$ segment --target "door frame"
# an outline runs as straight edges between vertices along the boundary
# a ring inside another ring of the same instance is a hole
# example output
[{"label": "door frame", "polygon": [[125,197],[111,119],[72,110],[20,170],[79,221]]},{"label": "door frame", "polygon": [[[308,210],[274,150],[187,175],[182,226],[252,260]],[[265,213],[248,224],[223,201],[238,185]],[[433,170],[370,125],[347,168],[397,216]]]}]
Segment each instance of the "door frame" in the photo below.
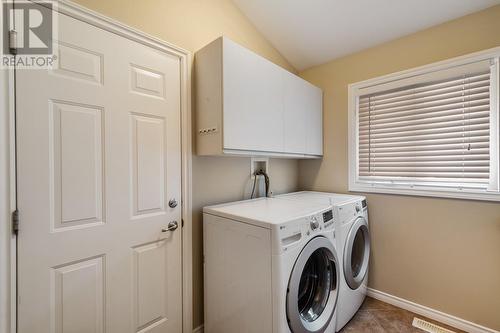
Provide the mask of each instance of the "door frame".
[{"label": "door frame", "polygon": [[[0,70],[0,99],[1,103],[0,110],[0,184],[5,184],[0,189],[0,291],[4,290],[7,292],[0,292],[0,333],[16,333],[16,293],[17,289],[16,280],[16,252],[17,244],[16,237],[12,230],[12,214],[16,207],[16,198],[15,139],[15,111],[14,98],[15,94],[14,89],[14,69],[8,69]],[[0,15],[3,21],[3,6],[0,6]]]},{"label": "door frame", "polygon": [[[67,0],[59,0],[55,10],[61,13],[115,34],[165,53],[179,58],[181,77],[180,97],[181,115],[181,179],[182,237],[182,333],[193,333],[193,317],[192,304],[193,300],[192,281],[192,125],[191,98],[191,75],[192,57],[190,52],[174,45]],[[0,189],[0,256],[0,289],[10,291],[6,293],[0,293],[0,333],[17,333],[16,294],[17,287],[16,263],[17,259],[16,252],[17,244],[16,237],[12,231],[11,216],[16,207],[16,180],[15,113],[15,78],[13,69],[0,70],[0,96],[2,103],[0,107],[0,183],[7,184]],[[3,16],[2,9],[0,9],[0,20]]]}]

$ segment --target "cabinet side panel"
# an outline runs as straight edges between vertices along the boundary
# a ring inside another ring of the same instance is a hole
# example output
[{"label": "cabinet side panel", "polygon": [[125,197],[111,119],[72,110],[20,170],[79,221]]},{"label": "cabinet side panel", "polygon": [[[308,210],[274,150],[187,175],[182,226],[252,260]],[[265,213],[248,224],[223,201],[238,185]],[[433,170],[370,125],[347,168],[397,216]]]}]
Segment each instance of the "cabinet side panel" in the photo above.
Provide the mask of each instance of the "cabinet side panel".
[{"label": "cabinet side panel", "polygon": [[195,58],[195,89],[196,101],[195,105],[196,109],[196,123],[195,127],[196,135],[196,151],[198,155],[216,155],[222,153],[222,37],[218,39],[206,46],[196,53]]},{"label": "cabinet side panel", "polygon": [[272,332],[271,241],[270,230],[207,214],[204,214],[204,246],[205,308],[205,333],[232,333],[241,331],[244,327],[246,333]]}]

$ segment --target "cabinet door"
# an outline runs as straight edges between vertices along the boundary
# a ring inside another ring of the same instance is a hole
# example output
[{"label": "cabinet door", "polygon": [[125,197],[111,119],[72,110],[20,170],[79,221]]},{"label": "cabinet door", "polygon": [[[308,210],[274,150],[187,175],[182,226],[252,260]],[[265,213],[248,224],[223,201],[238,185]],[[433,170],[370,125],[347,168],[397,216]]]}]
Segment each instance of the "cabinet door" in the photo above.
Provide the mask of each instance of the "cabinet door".
[{"label": "cabinet door", "polygon": [[307,87],[303,87],[306,92],[307,90],[306,96],[308,108],[307,119],[308,117],[306,133],[306,148],[307,154],[316,155],[323,155],[323,111],[322,90],[312,85],[307,83]]},{"label": "cabinet door", "polygon": [[284,75],[284,151],[290,153],[307,154],[307,147],[306,132],[308,129],[308,118],[310,99],[307,95],[308,91],[305,88],[308,84],[304,81],[291,73],[285,72]]},{"label": "cabinet door", "polygon": [[225,38],[223,44],[223,97],[224,149],[283,152],[283,74],[284,70],[263,58]]},{"label": "cabinet door", "polygon": [[317,155],[322,155],[322,94],[321,90],[304,80],[290,73],[286,72],[284,82],[284,146],[285,152],[290,153]]}]

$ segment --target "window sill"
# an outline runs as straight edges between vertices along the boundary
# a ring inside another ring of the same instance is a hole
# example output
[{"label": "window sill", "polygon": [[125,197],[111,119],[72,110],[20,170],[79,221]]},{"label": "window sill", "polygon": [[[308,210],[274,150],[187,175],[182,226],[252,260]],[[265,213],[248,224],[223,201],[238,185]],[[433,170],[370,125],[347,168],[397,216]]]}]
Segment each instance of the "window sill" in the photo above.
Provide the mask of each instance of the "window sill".
[{"label": "window sill", "polygon": [[372,185],[364,183],[349,184],[349,192],[356,192],[386,194],[431,197],[444,198],[463,199],[469,200],[492,201],[500,202],[500,192],[489,192],[485,190],[465,189],[460,190],[456,189],[444,189],[439,187],[423,186],[419,188],[400,185],[386,185],[376,184]]}]

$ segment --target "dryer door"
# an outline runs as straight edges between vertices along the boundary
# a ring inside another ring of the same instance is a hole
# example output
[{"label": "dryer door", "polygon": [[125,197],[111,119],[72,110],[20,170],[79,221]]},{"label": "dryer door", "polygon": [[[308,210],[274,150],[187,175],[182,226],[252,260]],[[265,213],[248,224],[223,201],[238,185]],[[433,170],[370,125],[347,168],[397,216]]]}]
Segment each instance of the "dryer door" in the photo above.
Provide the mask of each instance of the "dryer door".
[{"label": "dryer door", "polygon": [[338,258],[335,249],[330,241],[325,237],[319,236],[311,240],[302,250],[295,263],[289,282],[287,294],[287,313],[289,325],[292,332],[315,332],[320,333],[325,331],[331,320],[335,310],[337,302],[338,294],[339,273]]},{"label": "dryer door", "polygon": [[365,218],[359,216],[354,222],[347,236],[344,251],[344,276],[349,287],[354,290],[358,288],[362,283],[368,271],[368,265],[370,253],[370,237],[368,228],[368,224]]}]

